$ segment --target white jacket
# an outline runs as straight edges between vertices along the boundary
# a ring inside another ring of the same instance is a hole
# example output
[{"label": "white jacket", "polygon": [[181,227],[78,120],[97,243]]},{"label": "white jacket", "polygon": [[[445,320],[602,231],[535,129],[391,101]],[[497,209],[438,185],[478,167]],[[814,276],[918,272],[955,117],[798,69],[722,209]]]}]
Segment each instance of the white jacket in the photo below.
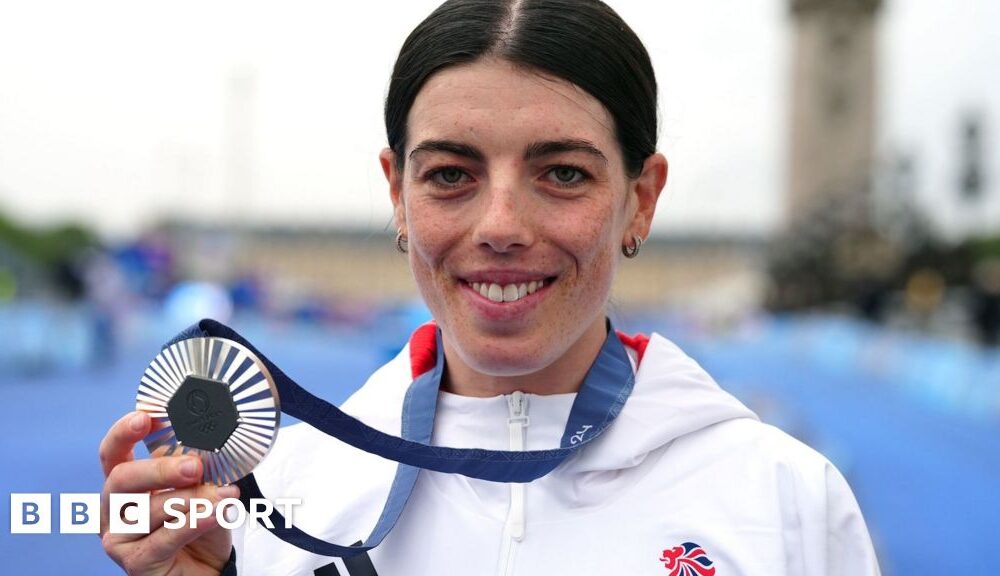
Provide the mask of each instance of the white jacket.
[{"label": "white jacket", "polygon": [[[380,547],[368,553],[374,570],[301,551],[256,526],[233,533],[238,575],[308,575],[333,562],[318,573],[357,576],[486,575],[656,575],[660,576],[761,575],[870,575],[879,573],[869,534],[853,494],[840,473],[820,454],[775,428],[760,422],[754,414],[719,386],[672,342],[654,334],[640,357],[636,343],[628,350],[637,366],[635,389],[617,420],[605,434],[545,477],[524,485],[495,483],[423,470],[399,522]],[[310,534],[345,546],[363,540],[374,526],[393,477],[396,464],[356,450],[302,423],[282,429],[273,450],[254,473],[266,497],[298,497],[304,501],[294,512],[295,524]],[[432,442],[437,445],[502,450],[557,448],[575,395],[527,396],[527,421],[511,417],[510,397],[472,398],[440,392]],[[374,427],[398,436],[403,396],[412,378],[408,348],[381,369],[344,405],[344,410]]]}]

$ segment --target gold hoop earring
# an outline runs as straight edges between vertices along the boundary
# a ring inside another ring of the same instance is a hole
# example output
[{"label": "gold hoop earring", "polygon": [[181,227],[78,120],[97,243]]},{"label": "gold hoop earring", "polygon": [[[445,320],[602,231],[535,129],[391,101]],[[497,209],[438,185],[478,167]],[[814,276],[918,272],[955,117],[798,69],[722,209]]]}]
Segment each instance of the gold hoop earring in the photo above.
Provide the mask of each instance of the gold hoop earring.
[{"label": "gold hoop earring", "polygon": [[395,241],[396,248],[399,252],[404,254],[408,252],[408,238],[402,231],[398,229]]},{"label": "gold hoop earring", "polygon": [[639,253],[641,246],[643,242],[642,238],[637,235],[633,235],[632,239],[633,243],[631,246],[627,244],[623,244],[621,249],[624,256],[631,259],[636,257]]}]

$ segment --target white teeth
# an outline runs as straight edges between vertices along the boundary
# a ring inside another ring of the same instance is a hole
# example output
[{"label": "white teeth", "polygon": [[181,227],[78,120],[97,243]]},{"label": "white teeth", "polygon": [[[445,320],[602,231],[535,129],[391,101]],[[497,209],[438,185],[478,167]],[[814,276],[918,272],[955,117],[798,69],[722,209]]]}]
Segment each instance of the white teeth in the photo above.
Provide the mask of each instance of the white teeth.
[{"label": "white teeth", "polygon": [[518,290],[517,285],[513,284],[509,284],[503,287],[503,297],[505,302],[510,302],[514,301],[518,299]]},{"label": "white teeth", "polygon": [[532,281],[527,283],[502,285],[494,283],[481,282],[476,282],[470,283],[470,286],[483,297],[495,302],[513,302],[532,294],[543,286],[543,281]]},{"label": "white teeth", "polygon": [[503,295],[503,290],[501,286],[494,283],[489,285],[489,288],[487,297],[491,300],[495,302],[501,302],[504,300]]}]

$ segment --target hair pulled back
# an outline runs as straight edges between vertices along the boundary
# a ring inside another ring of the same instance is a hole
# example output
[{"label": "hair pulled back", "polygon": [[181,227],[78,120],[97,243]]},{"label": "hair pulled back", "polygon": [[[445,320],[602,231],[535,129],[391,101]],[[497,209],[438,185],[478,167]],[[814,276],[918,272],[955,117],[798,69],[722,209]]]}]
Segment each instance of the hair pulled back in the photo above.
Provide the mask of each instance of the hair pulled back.
[{"label": "hair pulled back", "polygon": [[394,67],[385,105],[385,120],[389,146],[394,151],[399,167],[403,165],[407,134],[407,116],[423,84],[435,73],[447,67],[473,62],[484,57],[496,57],[530,69],[536,69],[579,86],[603,104],[614,120],[617,139],[622,150],[627,175],[635,178],[641,171],[645,159],[655,152],[657,124],[657,87],[654,73],[647,51],[633,31],[611,8],[598,0],[447,0],[413,30],[402,46]]}]

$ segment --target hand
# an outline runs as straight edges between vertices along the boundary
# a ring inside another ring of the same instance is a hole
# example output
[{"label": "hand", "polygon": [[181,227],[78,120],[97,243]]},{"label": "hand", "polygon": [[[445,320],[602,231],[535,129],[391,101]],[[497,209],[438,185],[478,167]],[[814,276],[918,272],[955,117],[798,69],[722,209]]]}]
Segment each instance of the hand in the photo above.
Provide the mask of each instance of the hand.
[{"label": "hand", "polygon": [[[188,503],[192,497],[208,498],[215,505],[224,498],[238,497],[239,491],[236,486],[217,487],[201,483],[202,467],[200,459],[194,456],[161,457],[135,461],[132,447],[150,431],[151,419],[145,412],[138,411],[126,415],[111,427],[101,443],[99,454],[105,478],[102,494],[101,538],[105,552],[130,575],[157,576],[174,576],[217,575],[229,559],[231,548],[230,532],[219,525],[214,514],[198,521],[197,528],[168,529],[163,526],[164,521],[171,520],[163,511],[163,503],[168,498],[179,497]],[[109,493],[150,493],[150,534],[111,534],[108,528]]]}]

